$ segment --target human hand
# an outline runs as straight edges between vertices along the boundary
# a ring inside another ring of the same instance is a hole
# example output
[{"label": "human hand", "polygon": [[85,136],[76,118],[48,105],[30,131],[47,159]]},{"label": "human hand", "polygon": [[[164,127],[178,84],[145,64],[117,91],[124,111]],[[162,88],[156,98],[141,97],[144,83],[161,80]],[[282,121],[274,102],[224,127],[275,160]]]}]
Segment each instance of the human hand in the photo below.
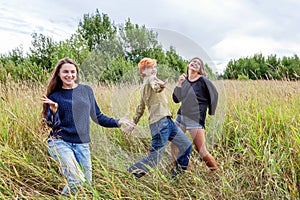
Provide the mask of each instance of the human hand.
[{"label": "human hand", "polygon": [[39,99],[43,102],[42,103],[48,104],[50,107],[50,111],[51,109],[52,113],[56,113],[58,108],[58,104],[55,102],[51,100],[45,95],[44,94],[42,98]]},{"label": "human hand", "polygon": [[176,85],[176,86],[181,87],[182,83],[185,81],[186,77],[186,76],[183,72],[183,74],[179,76],[178,81]]},{"label": "human hand", "polygon": [[156,79],[154,79],[158,85],[162,88],[165,88],[168,82],[168,79],[167,79],[164,81],[161,80],[156,77],[154,78]]},{"label": "human hand", "polygon": [[132,132],[133,131],[135,127],[132,127],[128,126],[123,129],[122,130],[122,131],[124,134],[128,134]]},{"label": "human hand", "polygon": [[130,121],[125,118],[121,118],[120,120],[119,118],[118,125],[120,126],[124,125],[126,126],[122,131],[122,132],[127,134],[128,133],[129,133],[135,128],[136,124]]}]

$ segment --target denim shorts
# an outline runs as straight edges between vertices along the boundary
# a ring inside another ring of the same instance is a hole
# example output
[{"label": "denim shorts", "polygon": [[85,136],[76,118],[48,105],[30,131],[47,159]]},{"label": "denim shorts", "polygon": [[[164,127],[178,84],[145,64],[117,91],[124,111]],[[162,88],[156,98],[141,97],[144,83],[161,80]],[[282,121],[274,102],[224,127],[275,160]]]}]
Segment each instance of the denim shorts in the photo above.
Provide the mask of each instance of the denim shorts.
[{"label": "denim shorts", "polygon": [[188,117],[177,114],[176,119],[175,121],[182,127],[187,130],[192,129],[204,129],[204,126],[199,123],[199,121],[196,121]]}]

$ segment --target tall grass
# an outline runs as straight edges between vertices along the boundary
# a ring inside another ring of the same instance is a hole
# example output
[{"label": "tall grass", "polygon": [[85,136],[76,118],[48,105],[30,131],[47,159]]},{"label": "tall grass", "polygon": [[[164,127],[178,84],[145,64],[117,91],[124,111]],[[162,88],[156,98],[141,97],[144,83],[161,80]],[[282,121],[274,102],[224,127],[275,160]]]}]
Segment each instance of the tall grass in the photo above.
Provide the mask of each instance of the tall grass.
[{"label": "tall grass", "polygon": [[[135,162],[147,153],[151,142],[146,112],[134,132],[128,135],[123,135],[119,129],[109,129],[98,126],[93,123],[91,129],[92,140],[91,144],[93,160],[93,186],[84,188],[80,193],[75,195],[70,199],[296,199],[300,198],[300,114],[300,95],[299,82],[263,81],[215,81],[220,94],[220,100],[216,116],[207,116],[207,147],[217,160],[219,167],[218,172],[210,172],[201,161],[198,154],[194,151],[190,163],[189,170],[180,178],[172,180],[169,173],[172,163],[168,149],[159,168],[141,179],[137,179],[127,173],[127,167]],[[58,173],[58,165],[48,156],[46,141],[49,130],[42,129],[40,125],[41,117],[41,105],[39,98],[45,91],[44,86],[32,84],[8,82],[0,85],[0,193],[0,199],[65,199],[59,196],[61,190],[66,183],[66,179]],[[93,85],[97,100],[103,113],[116,118],[125,116],[131,119],[139,99],[139,89],[138,85],[107,86]],[[172,111],[175,115],[179,105],[171,102],[172,84],[167,90]]]}]

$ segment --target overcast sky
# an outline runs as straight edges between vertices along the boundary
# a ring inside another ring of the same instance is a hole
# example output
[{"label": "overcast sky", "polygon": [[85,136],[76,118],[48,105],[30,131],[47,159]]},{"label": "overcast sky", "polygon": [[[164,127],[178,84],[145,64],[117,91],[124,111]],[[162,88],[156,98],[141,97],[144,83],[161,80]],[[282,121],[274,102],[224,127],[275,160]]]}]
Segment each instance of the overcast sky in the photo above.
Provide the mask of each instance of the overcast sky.
[{"label": "overcast sky", "polygon": [[286,56],[300,55],[300,0],[294,0],[169,0],[64,0],[0,0],[0,53],[5,53],[21,45],[26,51],[31,44],[31,35],[34,31],[51,37],[56,41],[67,39],[76,29],[84,14],[93,14],[98,7],[100,13],[106,13],[115,24],[124,23],[129,17],[132,23],[143,25],[158,32],[160,42],[167,47],[171,45],[175,47],[178,53],[187,59],[197,56],[202,57],[205,62],[213,65],[214,71],[222,71],[229,60],[250,57],[257,53],[261,53],[265,56],[275,54],[279,57]]}]

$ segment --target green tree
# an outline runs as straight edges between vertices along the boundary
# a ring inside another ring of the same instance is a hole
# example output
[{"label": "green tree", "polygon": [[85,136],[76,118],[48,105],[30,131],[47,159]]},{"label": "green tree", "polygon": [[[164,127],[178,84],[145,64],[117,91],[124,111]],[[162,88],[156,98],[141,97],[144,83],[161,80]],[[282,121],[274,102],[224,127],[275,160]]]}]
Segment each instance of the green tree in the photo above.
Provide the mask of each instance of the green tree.
[{"label": "green tree", "polygon": [[293,80],[300,80],[300,64],[299,57],[296,55],[292,56],[294,57],[283,57],[282,61],[281,62],[284,67],[282,71],[282,79]]},{"label": "green tree", "polygon": [[172,69],[179,72],[180,73],[185,73],[186,69],[187,61],[186,61],[181,57],[178,55],[174,47],[171,46],[169,50],[166,53],[166,65],[167,65]]},{"label": "green tree", "polygon": [[[82,21],[79,22],[77,33],[85,40],[87,45],[89,49],[89,51],[96,50],[105,51],[109,51],[111,55],[116,54],[115,51],[119,49],[120,45],[116,39],[117,29],[116,25],[111,21],[107,14],[100,14],[98,9],[97,8],[95,14],[85,14]],[[118,57],[118,53],[122,52],[122,50],[117,53]]]},{"label": "green tree", "polygon": [[54,52],[51,57],[52,62],[55,63],[60,59],[66,57],[68,57],[74,60],[80,65],[86,58],[89,53],[89,51],[87,45],[86,45],[84,40],[81,39],[80,35],[74,34],[72,35],[71,35],[70,39],[64,40],[66,41],[61,41],[56,44],[54,48],[55,49]]},{"label": "green tree", "polygon": [[44,69],[50,70],[51,69],[53,64],[51,59],[54,52],[55,52],[55,48],[56,44],[53,40],[53,39],[47,36],[45,36],[42,34],[33,33],[32,36],[33,40],[32,43],[32,47],[30,47],[30,51],[29,55],[28,55],[31,62],[37,64],[35,65],[40,65]]},{"label": "green tree", "polygon": [[268,76],[269,74],[268,78],[271,79],[278,79],[280,78],[281,70],[281,66],[279,61],[276,56],[277,55],[272,55],[268,56],[266,60],[266,64],[268,67]]},{"label": "green tree", "polygon": [[126,59],[134,62],[135,63],[139,62],[139,60],[146,56],[150,57],[150,54],[154,54],[159,55],[162,48],[159,44],[157,40],[157,33],[151,30],[149,30],[143,25],[144,26],[140,26],[137,24],[132,24],[129,18],[125,23],[125,26],[119,26],[119,40],[122,46],[125,56]]}]

